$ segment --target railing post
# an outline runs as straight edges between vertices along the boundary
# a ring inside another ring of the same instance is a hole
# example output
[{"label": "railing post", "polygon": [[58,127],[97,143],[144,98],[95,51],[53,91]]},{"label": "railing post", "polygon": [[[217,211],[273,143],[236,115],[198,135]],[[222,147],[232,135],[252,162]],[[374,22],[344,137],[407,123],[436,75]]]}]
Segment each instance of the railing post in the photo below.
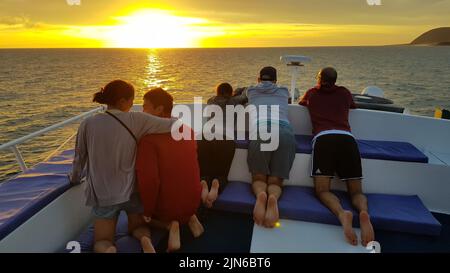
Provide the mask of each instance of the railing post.
[{"label": "railing post", "polygon": [[24,172],[28,169],[24,160],[21,154],[16,145],[15,145],[11,147],[11,148],[15,155],[16,159],[20,166],[22,172]]},{"label": "railing post", "polygon": [[16,146],[19,145],[27,141],[37,137],[46,133],[52,131],[59,129],[67,125],[92,115],[101,111],[105,110],[107,108],[104,106],[102,106],[87,112],[59,123],[53,125],[46,128],[17,139],[4,144],[0,144],[0,151],[10,149],[14,152],[16,159],[20,166],[21,171],[24,172],[29,169],[28,168],[20,152]]}]

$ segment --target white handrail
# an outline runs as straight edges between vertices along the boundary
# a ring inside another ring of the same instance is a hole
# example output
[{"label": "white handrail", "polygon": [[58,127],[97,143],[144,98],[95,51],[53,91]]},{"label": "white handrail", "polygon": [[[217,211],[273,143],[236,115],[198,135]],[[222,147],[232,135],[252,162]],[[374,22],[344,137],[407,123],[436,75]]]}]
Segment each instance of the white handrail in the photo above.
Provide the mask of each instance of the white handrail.
[{"label": "white handrail", "polygon": [[104,106],[96,108],[90,111],[74,117],[59,123],[53,125],[46,128],[30,134],[26,136],[17,139],[9,142],[2,145],[0,145],[0,151],[4,150],[23,143],[31,139],[46,133],[65,126],[69,124],[77,121],[91,115],[100,111],[104,110]]},{"label": "white handrail", "polygon": [[[56,130],[77,121],[101,111],[105,110],[105,106],[101,106],[92,110],[79,115],[48,127],[28,135],[9,142],[2,145],[0,145],[0,151],[4,150],[9,149],[14,153],[17,161],[20,167],[22,172],[26,171],[28,168],[17,146],[18,145],[39,136],[51,131]],[[75,136],[73,135],[69,140]],[[69,142],[67,140],[65,143]]]}]

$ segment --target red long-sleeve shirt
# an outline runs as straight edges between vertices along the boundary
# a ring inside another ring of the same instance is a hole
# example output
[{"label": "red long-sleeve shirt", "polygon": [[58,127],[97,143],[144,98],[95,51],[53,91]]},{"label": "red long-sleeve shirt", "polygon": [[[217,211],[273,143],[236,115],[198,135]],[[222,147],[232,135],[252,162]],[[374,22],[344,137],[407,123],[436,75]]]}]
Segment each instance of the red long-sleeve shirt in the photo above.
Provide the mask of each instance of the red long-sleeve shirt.
[{"label": "red long-sleeve shirt", "polygon": [[[144,215],[165,222],[178,221],[182,224],[187,223],[190,217],[195,214],[200,204],[201,194],[200,173],[197,158],[197,148],[195,139],[189,140],[175,141],[170,134],[163,134],[161,135],[149,135],[142,138],[138,147],[136,166],[139,190],[144,209]],[[191,129],[185,127],[184,130],[188,129],[193,133]]]}]

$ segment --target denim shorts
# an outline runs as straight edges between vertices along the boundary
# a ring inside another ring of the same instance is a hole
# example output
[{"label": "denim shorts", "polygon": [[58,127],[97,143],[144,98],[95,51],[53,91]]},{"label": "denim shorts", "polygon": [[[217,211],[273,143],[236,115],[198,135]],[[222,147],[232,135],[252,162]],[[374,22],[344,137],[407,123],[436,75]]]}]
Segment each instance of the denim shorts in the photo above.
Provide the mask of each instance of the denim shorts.
[{"label": "denim shorts", "polygon": [[141,202],[139,193],[133,193],[130,198],[130,200],[124,203],[119,204],[110,206],[100,207],[93,207],[92,212],[96,219],[101,219],[112,220],[117,218],[122,210],[130,214],[143,214],[143,207]]},{"label": "denim shorts", "polygon": [[250,141],[247,160],[250,171],[253,174],[259,174],[277,177],[284,179],[289,179],[289,175],[296,155],[296,142],[294,133],[292,127],[289,125],[280,125],[279,130],[279,145],[277,150],[269,152],[267,151],[261,151],[261,143],[267,143],[270,141],[254,140]]}]

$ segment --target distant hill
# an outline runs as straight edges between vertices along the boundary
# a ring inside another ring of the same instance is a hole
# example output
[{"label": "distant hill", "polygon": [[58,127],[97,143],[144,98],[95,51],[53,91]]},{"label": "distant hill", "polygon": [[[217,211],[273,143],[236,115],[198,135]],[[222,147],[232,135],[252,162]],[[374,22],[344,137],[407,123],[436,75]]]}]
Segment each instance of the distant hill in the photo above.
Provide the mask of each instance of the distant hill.
[{"label": "distant hill", "polygon": [[429,31],[423,34],[417,38],[410,44],[414,45],[443,45],[450,46],[450,27],[443,27],[441,28],[437,28]]}]

